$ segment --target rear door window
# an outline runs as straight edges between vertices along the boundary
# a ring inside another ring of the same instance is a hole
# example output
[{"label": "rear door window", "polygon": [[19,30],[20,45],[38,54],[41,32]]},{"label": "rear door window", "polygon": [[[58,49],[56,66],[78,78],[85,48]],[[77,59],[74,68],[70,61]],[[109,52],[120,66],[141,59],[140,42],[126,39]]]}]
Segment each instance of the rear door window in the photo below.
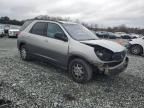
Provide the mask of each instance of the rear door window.
[{"label": "rear door window", "polygon": [[34,25],[30,31],[30,33],[43,36],[47,36],[47,23],[45,22],[38,22],[35,24]]}]

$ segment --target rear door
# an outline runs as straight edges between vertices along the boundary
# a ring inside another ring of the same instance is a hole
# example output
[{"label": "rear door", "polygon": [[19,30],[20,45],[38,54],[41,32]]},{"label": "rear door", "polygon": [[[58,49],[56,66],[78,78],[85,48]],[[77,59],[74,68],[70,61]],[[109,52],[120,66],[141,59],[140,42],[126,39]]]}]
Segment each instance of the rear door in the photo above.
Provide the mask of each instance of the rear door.
[{"label": "rear door", "polygon": [[36,22],[33,26],[29,32],[29,36],[28,34],[27,38],[28,36],[27,41],[28,42],[30,51],[34,54],[37,55],[41,56],[44,55],[46,48],[47,50],[47,45],[48,41],[46,35],[47,37],[47,24],[49,23],[45,22]]}]

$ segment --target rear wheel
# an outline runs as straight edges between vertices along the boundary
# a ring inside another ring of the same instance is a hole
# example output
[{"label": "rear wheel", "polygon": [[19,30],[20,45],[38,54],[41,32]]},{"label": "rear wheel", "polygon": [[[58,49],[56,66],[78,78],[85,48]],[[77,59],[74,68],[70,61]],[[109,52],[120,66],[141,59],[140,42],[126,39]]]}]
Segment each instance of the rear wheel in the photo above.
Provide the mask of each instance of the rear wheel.
[{"label": "rear wheel", "polygon": [[30,54],[28,52],[27,47],[26,49],[25,45],[22,45],[20,49],[20,56],[22,59],[23,60],[30,60]]},{"label": "rear wheel", "polygon": [[142,54],[142,47],[139,45],[133,45],[132,47],[131,45],[130,52],[135,55],[139,55]]},{"label": "rear wheel", "polygon": [[92,72],[93,74],[92,67],[89,65],[91,64],[89,64],[85,61],[81,59],[75,59],[71,61],[69,65],[69,71],[71,76],[73,80],[79,83],[84,83],[89,81],[92,77]]}]

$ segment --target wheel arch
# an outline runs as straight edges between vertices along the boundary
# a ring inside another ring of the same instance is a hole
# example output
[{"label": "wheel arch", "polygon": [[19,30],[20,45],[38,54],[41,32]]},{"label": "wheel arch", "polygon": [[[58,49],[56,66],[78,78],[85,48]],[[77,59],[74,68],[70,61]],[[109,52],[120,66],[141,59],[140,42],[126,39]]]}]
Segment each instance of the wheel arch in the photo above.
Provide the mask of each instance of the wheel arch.
[{"label": "wheel arch", "polygon": [[[68,67],[69,65],[68,70],[70,73],[70,74],[74,81],[78,82],[79,83],[84,83],[92,79],[93,72],[93,68],[89,61],[84,57],[83,57],[79,55],[71,55],[69,58]],[[73,72],[71,72],[71,70],[72,62],[69,61],[76,59],[76,61],[77,61],[81,60],[81,64],[82,62],[84,67],[86,70],[86,74],[85,72],[86,78],[85,76],[83,80],[76,80],[74,77]]]},{"label": "wheel arch", "polygon": [[83,60],[90,64],[91,64],[86,58],[80,55],[74,54],[75,55],[70,55],[68,59],[68,61],[67,68],[69,65],[70,61],[77,58],[78,60],[78,58]]},{"label": "wheel arch", "polygon": [[20,50],[23,45],[27,45],[26,44],[25,42],[20,42],[19,45],[18,49]]}]

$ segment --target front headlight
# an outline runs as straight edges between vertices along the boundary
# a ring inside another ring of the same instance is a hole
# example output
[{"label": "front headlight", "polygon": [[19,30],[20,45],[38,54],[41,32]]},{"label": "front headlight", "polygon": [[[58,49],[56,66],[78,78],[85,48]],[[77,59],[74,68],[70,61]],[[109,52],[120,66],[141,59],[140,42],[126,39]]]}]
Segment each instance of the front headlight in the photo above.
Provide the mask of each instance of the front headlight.
[{"label": "front headlight", "polygon": [[99,47],[100,48],[95,48],[95,52],[96,54],[101,60],[106,61],[112,61],[112,58],[113,52],[105,48]]},{"label": "front headlight", "polygon": [[125,50],[121,52],[115,52],[115,53],[110,50],[105,48],[101,46],[96,45],[92,45],[86,44],[93,47],[96,55],[97,55],[97,57],[103,61],[121,61],[125,58],[126,54],[126,50]]},{"label": "front headlight", "polygon": [[95,52],[98,57],[102,60],[105,61],[123,61],[123,59],[124,59],[126,55],[126,51],[125,50],[121,52],[119,52],[113,53],[113,52],[109,50],[104,48],[100,48],[100,49],[95,48]]},{"label": "front headlight", "polygon": [[103,57],[103,53],[99,51],[96,51],[97,56],[102,57]]}]

